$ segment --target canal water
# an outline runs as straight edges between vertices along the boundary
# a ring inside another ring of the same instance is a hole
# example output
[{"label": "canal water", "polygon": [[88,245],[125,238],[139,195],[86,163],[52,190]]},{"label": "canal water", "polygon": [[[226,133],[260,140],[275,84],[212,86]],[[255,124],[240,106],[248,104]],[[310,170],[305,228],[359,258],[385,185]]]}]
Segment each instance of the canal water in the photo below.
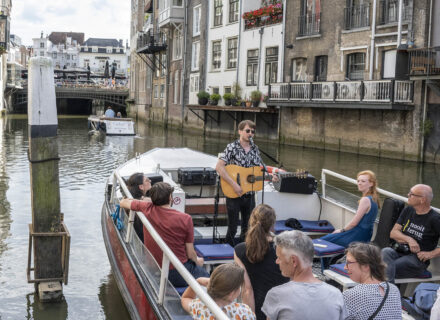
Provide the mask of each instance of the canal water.
[{"label": "canal water", "polygon": [[[137,137],[109,137],[88,134],[86,117],[60,117],[58,134],[60,162],[61,209],[64,214],[66,224],[72,236],[70,261],[69,284],[64,287],[65,301],[57,304],[40,304],[34,294],[34,287],[26,281],[28,242],[28,225],[31,221],[29,164],[27,158],[28,143],[27,120],[24,116],[10,116],[0,119],[0,319],[36,319],[40,320],[87,319],[128,319],[129,317],[112,275],[101,234],[100,215],[104,194],[105,181],[113,169],[127,160],[154,147],[178,147],[185,146],[215,155],[224,148],[229,139],[179,132],[137,123]],[[370,169],[376,172],[381,187],[404,196],[413,184],[424,183],[432,185],[435,193],[434,206],[440,207],[440,166],[420,164],[402,161],[288,146],[258,142],[258,129],[256,140],[261,149],[279,159],[288,170],[306,169],[319,179],[321,168],[326,168],[354,178],[359,170]],[[356,187],[337,186],[354,192]],[[267,165],[275,164],[266,157]]]}]

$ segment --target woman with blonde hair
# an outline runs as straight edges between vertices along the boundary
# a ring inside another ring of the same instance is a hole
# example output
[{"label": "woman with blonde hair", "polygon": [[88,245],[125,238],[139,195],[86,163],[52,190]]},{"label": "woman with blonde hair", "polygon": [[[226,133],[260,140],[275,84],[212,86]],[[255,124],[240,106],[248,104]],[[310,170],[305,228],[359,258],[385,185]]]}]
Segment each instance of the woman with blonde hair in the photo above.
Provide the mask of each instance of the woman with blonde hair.
[{"label": "woman with blonde hair", "polygon": [[351,279],[360,284],[342,293],[348,314],[347,319],[360,320],[374,319],[391,320],[402,319],[401,304],[401,298],[399,290],[395,285],[385,281],[385,264],[382,259],[380,249],[372,244],[355,242],[350,244],[346,252],[347,255],[345,268]]},{"label": "woman with blonde hair", "polygon": [[377,181],[375,173],[369,170],[358,172],[357,177],[357,181],[358,189],[362,194],[356,213],[352,220],[344,227],[336,230],[332,233],[321,238],[321,239],[346,247],[352,242],[356,241],[365,242],[369,242],[372,236],[374,223],[377,216],[379,205],[379,198],[377,190]]},{"label": "woman with blonde hair", "polygon": [[[244,279],[244,270],[235,264],[224,264],[217,267],[213,272],[209,278],[204,277],[196,279],[199,284],[207,287],[207,292],[217,304],[230,319],[243,320],[256,320],[255,315],[250,308],[246,304],[234,302],[240,294]],[[192,288],[188,287],[183,294],[181,300],[182,307],[195,319],[215,319],[208,308],[196,295]]]},{"label": "woman with blonde hair", "polygon": [[245,270],[244,276],[245,280],[243,295],[243,302],[250,306],[255,312],[258,320],[267,319],[261,309],[267,293],[273,287],[286,283],[290,280],[282,276],[279,267],[276,263],[276,254],[271,231],[274,227],[276,217],[274,209],[268,205],[264,204],[260,204],[252,211],[249,222],[249,228],[246,235],[245,242],[238,244],[235,248],[234,258],[235,262]]}]

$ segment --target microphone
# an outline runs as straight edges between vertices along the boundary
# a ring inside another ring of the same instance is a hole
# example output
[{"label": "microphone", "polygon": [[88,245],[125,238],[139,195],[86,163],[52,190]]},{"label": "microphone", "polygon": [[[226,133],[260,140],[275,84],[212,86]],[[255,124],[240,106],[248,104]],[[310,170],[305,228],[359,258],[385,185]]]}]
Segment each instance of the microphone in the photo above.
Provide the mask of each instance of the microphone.
[{"label": "microphone", "polygon": [[255,144],[254,143],[252,136],[251,137],[250,135],[249,140],[251,143],[251,144]]}]

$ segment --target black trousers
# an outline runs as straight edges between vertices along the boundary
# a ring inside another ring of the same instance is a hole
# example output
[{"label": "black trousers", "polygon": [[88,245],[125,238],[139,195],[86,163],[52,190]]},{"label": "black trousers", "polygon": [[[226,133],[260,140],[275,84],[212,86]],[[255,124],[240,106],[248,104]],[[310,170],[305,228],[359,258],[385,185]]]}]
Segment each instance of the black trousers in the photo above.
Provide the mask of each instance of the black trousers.
[{"label": "black trousers", "polygon": [[239,220],[239,213],[241,213],[241,227],[240,242],[244,241],[245,237],[248,227],[248,222],[252,211],[255,207],[255,194],[246,194],[242,196],[237,198],[226,198],[226,202],[228,217],[228,227],[225,241],[230,244],[233,248],[236,244],[235,237]]}]

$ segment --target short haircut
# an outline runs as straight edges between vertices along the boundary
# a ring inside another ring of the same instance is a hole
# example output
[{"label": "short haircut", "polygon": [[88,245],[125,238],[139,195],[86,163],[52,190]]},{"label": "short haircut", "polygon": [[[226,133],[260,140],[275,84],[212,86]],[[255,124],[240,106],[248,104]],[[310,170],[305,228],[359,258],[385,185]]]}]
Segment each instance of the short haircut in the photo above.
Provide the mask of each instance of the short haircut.
[{"label": "short haircut", "polygon": [[159,206],[165,205],[170,203],[170,197],[174,190],[175,189],[168,184],[169,183],[163,182],[156,182],[158,183],[154,184],[150,190],[150,194],[151,200],[154,205]]},{"label": "short haircut", "polygon": [[305,265],[311,266],[313,262],[314,252],[314,246],[311,238],[301,231],[295,230],[283,232],[275,237],[274,241],[276,246],[286,250],[292,254],[298,256]]},{"label": "short haircut", "polygon": [[382,259],[380,249],[376,246],[372,244],[366,243],[356,242],[352,242],[346,250],[346,253],[350,253],[354,258],[359,265],[369,266],[370,272],[372,277],[382,282],[385,281],[385,272],[386,266]]},{"label": "short haircut", "polygon": [[245,120],[241,121],[238,125],[238,130],[243,130],[246,126],[247,124],[251,129],[255,129],[256,128],[256,124],[253,121],[249,120]]}]

